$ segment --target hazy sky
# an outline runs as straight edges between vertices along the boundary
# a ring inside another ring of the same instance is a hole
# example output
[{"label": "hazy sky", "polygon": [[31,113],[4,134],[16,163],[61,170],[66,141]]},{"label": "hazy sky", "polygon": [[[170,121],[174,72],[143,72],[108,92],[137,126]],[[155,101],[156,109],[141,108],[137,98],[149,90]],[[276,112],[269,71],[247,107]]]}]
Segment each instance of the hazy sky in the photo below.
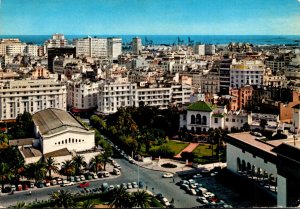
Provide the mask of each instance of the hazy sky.
[{"label": "hazy sky", "polygon": [[289,34],[294,35],[300,35],[300,0],[0,0],[1,4],[0,11],[0,35],[11,34],[21,35],[62,33],[67,34],[99,34],[97,35],[130,34],[134,35],[143,34],[167,34],[206,35],[215,34],[224,35],[229,34],[246,35],[250,34],[267,35],[285,35]]}]

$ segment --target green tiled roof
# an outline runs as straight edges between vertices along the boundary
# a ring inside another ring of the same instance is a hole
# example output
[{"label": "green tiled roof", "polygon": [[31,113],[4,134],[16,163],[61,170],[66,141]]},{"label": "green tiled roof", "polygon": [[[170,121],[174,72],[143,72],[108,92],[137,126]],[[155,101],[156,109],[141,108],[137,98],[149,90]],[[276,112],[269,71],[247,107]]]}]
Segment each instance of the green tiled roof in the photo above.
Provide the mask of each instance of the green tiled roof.
[{"label": "green tiled roof", "polygon": [[214,106],[213,106],[209,103],[207,103],[203,101],[199,101],[197,102],[196,102],[188,106],[187,110],[197,111],[208,112],[212,112],[214,108]]}]

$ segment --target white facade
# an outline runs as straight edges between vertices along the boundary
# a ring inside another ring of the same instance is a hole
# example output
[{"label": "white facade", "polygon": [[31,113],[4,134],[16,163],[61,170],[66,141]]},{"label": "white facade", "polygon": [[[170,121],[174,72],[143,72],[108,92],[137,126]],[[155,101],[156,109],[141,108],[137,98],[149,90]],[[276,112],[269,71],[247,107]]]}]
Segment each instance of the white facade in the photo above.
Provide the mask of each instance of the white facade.
[{"label": "white facade", "polygon": [[85,110],[97,107],[98,95],[99,89],[99,84],[94,82],[84,82],[80,83],[70,82],[67,87],[67,105],[70,107],[77,109],[81,109]]},{"label": "white facade", "polygon": [[108,38],[107,41],[107,49],[108,57],[112,59],[117,59],[120,54],[121,56],[122,52],[122,39],[120,38]]},{"label": "white facade", "polygon": [[214,55],[215,53],[215,45],[205,45],[205,55]]},{"label": "white facade", "polygon": [[135,105],[136,97],[135,92],[136,94],[137,84],[135,83],[118,83],[106,84],[102,83],[104,84],[100,84],[99,88],[98,101],[98,111],[107,114],[116,112],[118,107],[133,106]]},{"label": "white facade", "polygon": [[66,39],[65,38],[63,34],[57,34],[57,33],[52,35],[52,39],[47,40],[45,43],[45,50],[43,51],[47,52],[47,49],[50,48],[55,48],[64,47],[68,45],[68,40]]},{"label": "white facade", "polygon": [[135,54],[140,54],[140,53],[142,50],[142,42],[141,38],[136,37],[132,39],[132,53]]},{"label": "white facade", "polygon": [[107,39],[105,38],[96,38],[86,37],[88,38],[79,39],[75,41],[76,51],[76,56],[80,56],[82,55],[90,57],[107,57]]},{"label": "white facade", "polygon": [[38,49],[39,49],[38,45],[27,45],[26,48],[26,54],[36,57],[38,56]]},{"label": "white facade", "polygon": [[198,44],[194,46],[194,54],[201,55],[205,55],[205,45],[199,44],[201,45]]},{"label": "white facade", "polygon": [[66,86],[59,82],[49,79],[45,79],[41,80],[31,80],[9,81],[0,81],[0,119],[5,121],[6,120],[16,119],[17,115],[26,111],[32,114],[38,111],[51,107],[53,107],[65,110],[67,105],[66,100]]},{"label": "white facade", "polygon": [[254,85],[260,87],[263,85],[264,68],[264,64],[259,60],[252,61],[248,61],[244,60],[244,61],[232,63],[231,67],[230,68],[230,86],[235,88],[239,88],[244,86],[247,85]]},{"label": "white facade", "polygon": [[18,55],[18,54],[22,55],[26,53],[26,44],[10,44],[12,45],[7,45],[6,48],[6,54],[9,55]]},{"label": "white facade", "polygon": [[181,104],[185,104],[190,102],[190,96],[191,96],[193,92],[192,87],[188,85],[183,84],[181,85],[172,85],[172,104],[176,104],[174,105]]},{"label": "white facade", "polygon": [[15,39],[13,38],[11,39],[0,39],[0,55],[5,55],[7,54],[6,49],[7,51],[7,46],[10,45],[21,45],[21,43],[19,39]]}]

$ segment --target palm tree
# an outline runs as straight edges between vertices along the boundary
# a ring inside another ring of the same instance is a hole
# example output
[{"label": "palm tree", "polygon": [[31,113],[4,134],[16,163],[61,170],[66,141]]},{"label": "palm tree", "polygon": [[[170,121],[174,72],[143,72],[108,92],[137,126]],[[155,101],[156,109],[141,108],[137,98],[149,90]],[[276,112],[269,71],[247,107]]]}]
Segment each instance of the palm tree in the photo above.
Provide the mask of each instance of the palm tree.
[{"label": "palm tree", "polygon": [[72,193],[68,192],[70,191],[62,190],[58,190],[60,191],[54,192],[52,193],[50,199],[52,202],[54,207],[61,207],[68,208],[74,206],[74,202]]},{"label": "palm tree", "polygon": [[45,178],[47,171],[45,164],[39,161],[38,162],[29,164],[30,165],[26,166],[25,176],[29,179],[34,179],[36,183],[37,182],[43,180]]},{"label": "palm tree", "polygon": [[110,203],[110,207],[121,208],[126,208],[130,207],[130,195],[129,193],[123,185],[120,185],[122,186],[118,188],[114,188],[111,193],[112,193],[112,202]]},{"label": "palm tree", "polygon": [[106,165],[109,161],[109,158],[112,156],[113,152],[111,145],[107,143],[103,148],[104,149],[104,153],[102,155],[103,160],[104,170],[106,170]]},{"label": "palm tree", "polygon": [[26,208],[26,203],[22,201],[23,202],[17,202],[17,206],[16,204],[13,208],[21,209],[22,208]]},{"label": "palm tree", "polygon": [[54,171],[56,174],[58,171],[57,163],[55,161],[53,157],[50,157],[45,160],[45,161],[47,172],[49,172],[49,177],[52,178],[51,171]]},{"label": "palm tree", "polygon": [[96,173],[98,172],[98,170],[104,162],[104,159],[102,155],[100,154],[96,156],[91,159],[90,164],[94,168]]},{"label": "palm tree", "polygon": [[88,201],[79,202],[77,205],[79,208],[95,208],[96,203],[92,200],[86,200]]},{"label": "palm tree", "polygon": [[132,193],[131,202],[133,207],[135,207],[148,208],[150,205],[151,201],[151,197],[149,193],[148,193],[144,190],[139,190],[136,192]]},{"label": "palm tree", "polygon": [[61,174],[66,175],[69,180],[69,178],[70,176],[75,174],[75,167],[72,160],[67,160],[64,162],[62,162]]},{"label": "palm tree", "polygon": [[80,173],[80,170],[82,166],[86,166],[86,162],[84,161],[84,157],[80,155],[77,155],[73,157],[73,162],[75,169],[75,173],[78,174]]}]

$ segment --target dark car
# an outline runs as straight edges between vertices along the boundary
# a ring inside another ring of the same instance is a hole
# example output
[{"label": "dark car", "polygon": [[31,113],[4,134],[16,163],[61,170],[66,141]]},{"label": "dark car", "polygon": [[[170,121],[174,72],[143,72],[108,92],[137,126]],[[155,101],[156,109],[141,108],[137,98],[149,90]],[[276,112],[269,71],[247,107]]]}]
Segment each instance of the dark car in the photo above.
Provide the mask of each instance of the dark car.
[{"label": "dark car", "polygon": [[159,200],[163,199],[164,198],[162,194],[160,193],[158,193],[155,197]]}]

